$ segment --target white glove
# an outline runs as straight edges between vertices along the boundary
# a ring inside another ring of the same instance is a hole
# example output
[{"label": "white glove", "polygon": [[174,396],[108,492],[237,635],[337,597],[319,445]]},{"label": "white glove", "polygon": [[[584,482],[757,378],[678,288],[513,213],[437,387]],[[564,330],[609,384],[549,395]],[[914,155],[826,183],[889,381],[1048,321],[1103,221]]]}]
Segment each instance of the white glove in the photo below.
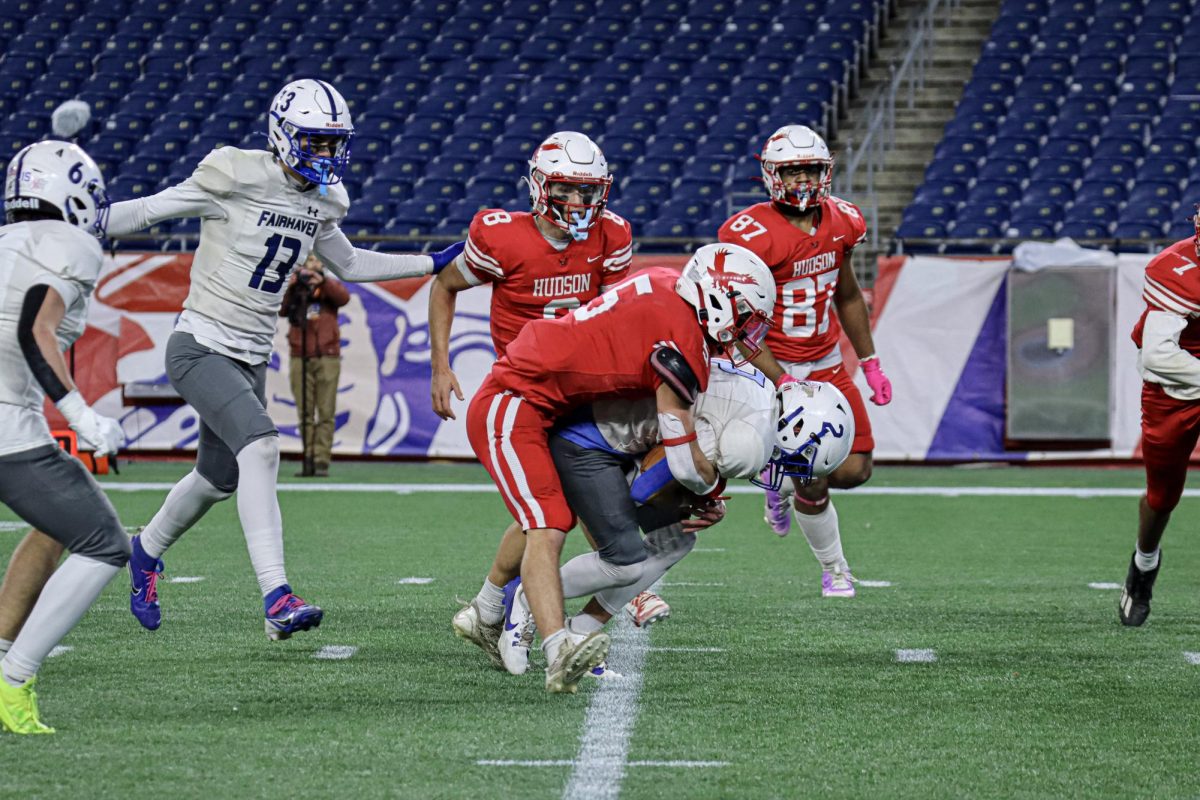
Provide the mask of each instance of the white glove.
[{"label": "white glove", "polygon": [[97,414],[83,399],[79,392],[75,389],[55,404],[84,445],[93,449],[95,456],[100,457],[116,453],[125,444],[125,436],[119,423],[114,419]]}]

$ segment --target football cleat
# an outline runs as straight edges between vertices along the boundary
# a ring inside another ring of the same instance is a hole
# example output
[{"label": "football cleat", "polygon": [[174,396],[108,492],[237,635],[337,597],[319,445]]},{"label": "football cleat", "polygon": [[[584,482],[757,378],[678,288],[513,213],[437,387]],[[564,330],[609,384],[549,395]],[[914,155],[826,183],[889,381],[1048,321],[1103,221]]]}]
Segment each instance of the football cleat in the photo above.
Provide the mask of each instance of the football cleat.
[{"label": "football cleat", "polygon": [[290,586],[285,584],[272,592],[264,599],[265,617],[265,630],[269,639],[276,641],[288,639],[293,633],[319,627],[323,617],[323,610],[317,606],[308,603],[298,596],[292,593]]},{"label": "football cleat", "polygon": [[143,548],[140,542],[140,535],[132,537],[131,544],[132,552],[128,564],[131,582],[130,610],[141,625],[148,630],[157,630],[161,624],[161,609],[158,599],[157,584],[164,567],[162,560],[150,557]]},{"label": "football cleat", "polygon": [[602,631],[595,631],[577,642],[569,635],[558,651],[557,658],[546,669],[546,691],[553,693],[575,693],[582,677],[593,668],[604,662],[610,645],[610,637]]},{"label": "football cleat", "polygon": [[502,627],[503,620],[493,625],[483,624],[477,603],[473,600],[455,614],[452,620],[452,627],[458,636],[480,647],[487,655],[493,666],[499,669],[505,669],[505,665],[500,653],[498,643]]},{"label": "football cleat", "polygon": [[639,594],[631,601],[624,608],[636,627],[645,628],[658,621],[665,619],[670,616],[671,610],[669,605],[660,597],[652,591],[647,590]]},{"label": "football cleat", "polygon": [[19,687],[12,686],[6,681],[0,678],[0,724],[12,733],[21,734],[53,734],[55,730],[41,722],[37,704],[37,695],[33,688],[36,681],[36,676],[31,678]]},{"label": "football cleat", "polygon": [[1152,591],[1161,563],[1161,552],[1159,565],[1147,572],[1143,572],[1137,567],[1135,559],[1136,555],[1132,557],[1124,586],[1120,596],[1118,608],[1120,622],[1127,626],[1141,626],[1146,620],[1150,612],[1150,601],[1152,597]]},{"label": "football cleat", "polygon": [[840,569],[832,571],[823,571],[822,576],[822,597],[847,597],[852,598],[856,596],[855,584],[857,580],[848,569]]},{"label": "football cleat", "polygon": [[608,667],[606,660],[602,662],[588,671],[587,676],[600,680],[618,680],[624,678],[624,675],[616,672]]},{"label": "football cleat", "polygon": [[790,531],[792,520],[792,504],[788,496],[774,489],[767,488],[765,495],[765,514],[764,519],[775,534],[781,537],[787,536]]},{"label": "football cleat", "polygon": [[511,675],[522,675],[527,671],[529,663],[529,655],[536,629],[534,621],[526,600],[519,576],[506,585],[504,591],[504,618],[498,646],[504,667]]}]

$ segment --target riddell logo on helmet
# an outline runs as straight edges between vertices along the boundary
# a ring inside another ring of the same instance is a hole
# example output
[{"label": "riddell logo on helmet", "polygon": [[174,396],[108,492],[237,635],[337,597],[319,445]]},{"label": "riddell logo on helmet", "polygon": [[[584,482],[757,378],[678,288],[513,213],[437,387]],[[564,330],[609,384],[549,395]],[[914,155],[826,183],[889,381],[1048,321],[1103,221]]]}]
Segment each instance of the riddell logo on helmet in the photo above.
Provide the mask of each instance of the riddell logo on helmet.
[{"label": "riddell logo on helmet", "polygon": [[34,198],[25,198],[11,198],[6,200],[4,204],[6,210],[40,210],[41,202]]}]

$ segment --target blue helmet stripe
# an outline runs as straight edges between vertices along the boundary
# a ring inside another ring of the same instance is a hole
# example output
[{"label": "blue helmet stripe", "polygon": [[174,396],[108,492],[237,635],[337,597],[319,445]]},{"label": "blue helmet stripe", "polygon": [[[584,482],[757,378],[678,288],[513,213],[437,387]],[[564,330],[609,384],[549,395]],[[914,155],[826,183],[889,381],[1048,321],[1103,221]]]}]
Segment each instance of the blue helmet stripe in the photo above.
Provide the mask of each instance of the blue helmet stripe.
[{"label": "blue helmet stripe", "polygon": [[331,111],[331,120],[336,122],[338,118],[338,113],[336,107],[336,101],[330,87],[324,82],[319,80],[315,80],[321,88],[325,90],[330,103]]}]

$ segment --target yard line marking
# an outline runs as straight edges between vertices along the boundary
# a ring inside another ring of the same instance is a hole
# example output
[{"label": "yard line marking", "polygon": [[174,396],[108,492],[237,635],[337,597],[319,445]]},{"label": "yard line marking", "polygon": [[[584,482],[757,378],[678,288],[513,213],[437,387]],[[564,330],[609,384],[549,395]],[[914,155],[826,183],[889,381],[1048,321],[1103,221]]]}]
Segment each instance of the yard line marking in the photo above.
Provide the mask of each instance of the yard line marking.
[{"label": "yard line marking", "polygon": [[169,578],[169,583],[176,584],[189,584],[201,582],[205,579],[203,576],[174,576]]},{"label": "yard line marking", "polygon": [[407,577],[398,580],[396,584],[405,585],[423,585],[432,583],[435,579],[427,577]]},{"label": "yard line marking", "polygon": [[638,705],[643,683],[643,666],[649,640],[648,630],[635,627],[625,615],[621,615],[619,622],[612,630],[612,641],[608,666],[625,678],[619,681],[601,681],[588,706],[579,749],[571,775],[563,792],[563,800],[617,800],[625,773],[630,738],[638,716]]},{"label": "yard line marking", "polygon": [[1114,590],[1122,588],[1122,584],[1111,582],[1089,582],[1088,587],[1092,589],[1101,590]]},{"label": "yard line marking", "polygon": [[727,584],[719,582],[688,582],[664,582],[659,585],[665,587],[723,587]]},{"label": "yard line marking", "polygon": [[32,527],[23,521],[19,520],[17,521],[0,521],[0,531],[6,532],[15,531],[23,531]]},{"label": "yard line marking", "polygon": [[358,650],[358,646],[334,645],[327,645],[322,647],[313,654],[313,658],[323,660],[345,660],[351,658]]},{"label": "yard line marking", "polygon": [[1191,652],[1185,651],[1183,654],[1187,662],[1192,665],[1200,666],[1200,652]]},{"label": "yard line marking", "polygon": [[725,648],[715,647],[698,647],[676,646],[652,646],[647,649],[654,652],[679,652],[702,653],[716,653],[725,652]]},{"label": "yard line marking", "polygon": [[885,588],[893,586],[892,582],[879,580],[858,580],[857,582],[859,586],[870,588]]},{"label": "yard line marking", "polygon": [[721,553],[726,552],[726,548],[693,548],[692,552],[697,553]]},{"label": "yard line marking", "polygon": [[[1018,487],[876,486],[861,486],[852,490],[831,490],[836,494],[852,492],[854,496],[911,496],[957,498],[984,497],[1056,497],[1079,498],[1138,498],[1146,491],[1142,488],[1029,487]],[[279,492],[346,492],[398,494],[457,493],[495,494],[498,489],[491,483],[410,483],[366,484],[340,483],[323,484],[281,483],[277,486]],[[170,491],[174,483],[113,481],[100,483],[106,491]],[[737,495],[761,495],[761,490],[752,486],[726,487],[726,493]],[[1200,498],[1200,489],[1186,489],[1182,496],[1190,498]]]},{"label": "yard line marking", "polygon": [[[717,768],[729,766],[730,762],[720,761],[666,760],[662,761],[645,760],[628,762],[625,766],[632,767],[702,768]],[[568,759],[550,760],[515,760],[481,759],[474,762],[478,766],[520,767],[547,767],[574,766],[578,761]]]},{"label": "yard line marking", "polygon": [[48,653],[48,657],[52,658],[60,656],[73,651],[74,647],[72,646],[66,646],[60,645],[55,647]]},{"label": "yard line marking", "polygon": [[932,649],[895,649],[895,660],[899,663],[932,663],[937,661],[936,651]]}]

